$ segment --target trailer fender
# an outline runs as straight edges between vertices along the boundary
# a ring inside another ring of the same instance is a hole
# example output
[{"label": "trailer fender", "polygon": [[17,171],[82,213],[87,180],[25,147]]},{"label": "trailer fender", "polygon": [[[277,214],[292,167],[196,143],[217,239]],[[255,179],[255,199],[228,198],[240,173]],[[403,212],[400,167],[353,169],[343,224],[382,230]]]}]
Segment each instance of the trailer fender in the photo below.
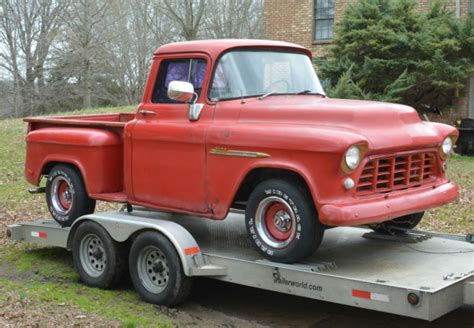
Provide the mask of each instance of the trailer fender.
[{"label": "trailer fender", "polygon": [[199,247],[193,236],[182,226],[174,222],[160,219],[141,217],[137,221],[137,214],[132,215],[125,212],[113,212],[109,213],[97,213],[83,216],[76,220],[72,226],[69,234],[68,243],[68,249],[72,249],[72,241],[75,231],[80,224],[87,220],[95,222],[101,225],[110,235],[116,242],[125,242],[133,235],[135,235],[141,231],[152,230],[158,231],[168,238],[175,248],[183,266],[183,270],[186,276],[202,276],[219,275],[224,273],[209,265],[205,265],[203,256]]}]

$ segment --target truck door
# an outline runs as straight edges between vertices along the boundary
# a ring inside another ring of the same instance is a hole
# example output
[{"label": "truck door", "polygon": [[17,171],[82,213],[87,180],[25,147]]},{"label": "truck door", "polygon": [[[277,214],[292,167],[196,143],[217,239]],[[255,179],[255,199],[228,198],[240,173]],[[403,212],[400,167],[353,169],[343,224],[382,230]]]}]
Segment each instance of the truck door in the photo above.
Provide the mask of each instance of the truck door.
[{"label": "truck door", "polygon": [[[208,58],[200,53],[196,55],[176,56],[156,57],[150,75],[147,90],[138,111],[136,123],[131,133],[132,157],[132,185],[134,197],[133,203],[166,209],[195,213],[209,213],[206,198],[205,167],[206,151],[205,140],[206,132],[211,121],[213,106],[205,105],[198,121],[190,121],[188,114],[188,104],[177,102],[167,97],[167,90],[170,82],[176,80],[189,82],[193,84],[195,91],[198,95],[198,102],[205,103],[205,96],[201,91],[206,89],[210,66]],[[156,83],[151,84],[154,78]]]}]

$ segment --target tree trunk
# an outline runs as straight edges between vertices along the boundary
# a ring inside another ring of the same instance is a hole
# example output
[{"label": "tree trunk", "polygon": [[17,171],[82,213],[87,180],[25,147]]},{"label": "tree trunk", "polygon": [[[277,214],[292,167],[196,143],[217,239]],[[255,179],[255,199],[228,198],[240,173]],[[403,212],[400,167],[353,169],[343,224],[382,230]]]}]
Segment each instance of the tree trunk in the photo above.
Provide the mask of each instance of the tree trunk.
[{"label": "tree trunk", "polygon": [[91,108],[91,96],[92,92],[91,71],[91,66],[90,62],[86,58],[84,65],[84,70],[83,91],[83,108]]}]

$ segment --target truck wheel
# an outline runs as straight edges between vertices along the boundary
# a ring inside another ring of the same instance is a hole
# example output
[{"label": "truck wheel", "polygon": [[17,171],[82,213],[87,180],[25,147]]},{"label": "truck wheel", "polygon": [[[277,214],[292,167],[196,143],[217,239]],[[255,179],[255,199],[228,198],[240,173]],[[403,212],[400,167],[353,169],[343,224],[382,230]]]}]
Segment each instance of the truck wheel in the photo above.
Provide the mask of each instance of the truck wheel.
[{"label": "truck wheel", "polygon": [[89,286],[103,288],[111,288],[118,284],[126,273],[127,265],[127,253],[124,246],[114,241],[103,227],[96,223],[88,221],[84,221],[77,229],[73,237],[73,256],[74,264],[82,281]]},{"label": "truck wheel", "polygon": [[313,254],[320,244],[324,233],[324,226],[319,222],[317,214],[312,198],[300,185],[296,185],[284,180],[272,179],[261,183],[253,190],[247,203],[246,212],[246,225],[249,235],[260,253],[266,258],[272,261],[287,263],[299,261]]},{"label": "truck wheel", "polygon": [[147,231],[140,234],[134,241],[130,250],[129,259],[129,268],[131,279],[136,290],[144,301],[155,304],[170,306],[175,306],[184,301],[189,294],[192,284],[192,278],[185,276],[179,256],[174,247],[166,237],[159,233],[154,231]]},{"label": "truck wheel", "polygon": [[377,224],[373,225],[369,225],[370,228],[377,232],[382,233],[391,233],[391,227],[407,229],[412,229],[416,227],[419,223],[423,217],[424,212],[418,212],[420,213],[415,213],[397,218]]},{"label": "truck wheel", "polygon": [[81,175],[76,169],[66,165],[55,165],[48,175],[46,186],[46,200],[48,208],[54,220],[64,227],[71,226],[74,221],[79,217],[83,215],[93,213],[96,201],[88,197]]}]

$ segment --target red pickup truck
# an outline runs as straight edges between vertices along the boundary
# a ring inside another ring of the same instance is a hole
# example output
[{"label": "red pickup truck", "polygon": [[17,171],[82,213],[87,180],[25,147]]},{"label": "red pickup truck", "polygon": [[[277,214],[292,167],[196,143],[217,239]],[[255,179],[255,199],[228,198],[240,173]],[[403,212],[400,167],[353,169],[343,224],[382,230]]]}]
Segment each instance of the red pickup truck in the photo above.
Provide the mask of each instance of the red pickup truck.
[{"label": "red pickup truck", "polygon": [[42,177],[47,177],[46,201],[52,215],[62,226],[69,226],[80,216],[94,211],[96,200],[118,202],[221,220],[227,216],[230,208],[244,208],[248,233],[260,252],[271,260],[285,262],[300,260],[313,253],[320,244],[325,229],[334,226],[369,224],[377,230],[393,227],[412,228],[418,224],[425,210],[453,201],[458,195],[458,187],[445,177],[446,161],[459,132],[451,126],[421,121],[416,111],[408,106],[377,102],[331,99],[326,96],[313,68],[310,50],[291,43],[254,40],[215,40],[177,43],[162,46],[156,51],[142,101],[135,114],[116,114],[36,118],[28,118],[27,153],[25,172],[28,182],[38,186]]}]

